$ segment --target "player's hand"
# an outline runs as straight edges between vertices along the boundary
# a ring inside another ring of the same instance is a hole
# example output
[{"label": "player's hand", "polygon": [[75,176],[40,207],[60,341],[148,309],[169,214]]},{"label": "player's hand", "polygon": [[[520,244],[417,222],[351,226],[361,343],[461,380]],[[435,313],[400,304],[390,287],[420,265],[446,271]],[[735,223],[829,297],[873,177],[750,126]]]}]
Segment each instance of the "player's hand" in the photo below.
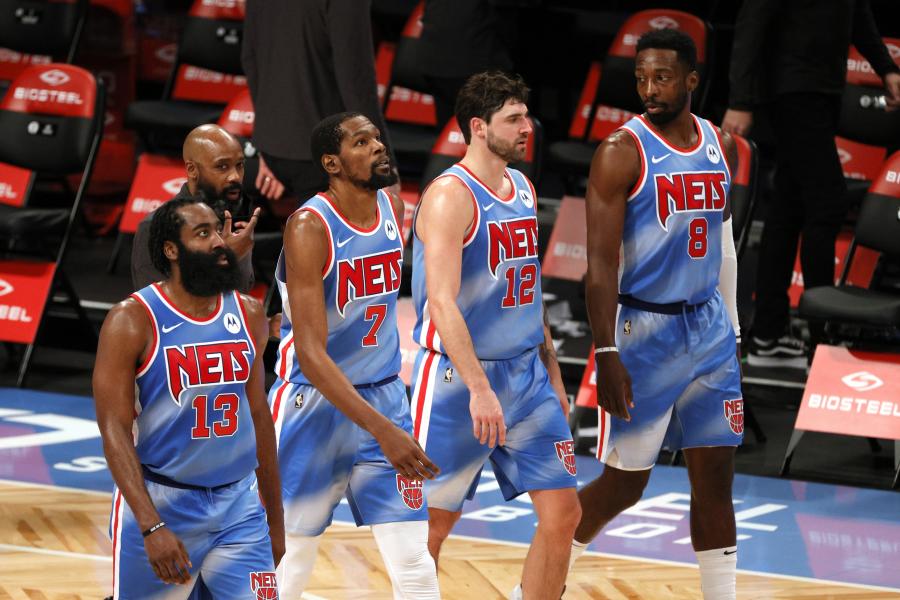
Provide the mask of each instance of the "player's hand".
[{"label": "player's hand", "polygon": [[886,103],[885,110],[889,112],[900,110],[900,73],[892,72],[884,76],[884,83],[886,91],[887,92],[885,97]]},{"label": "player's hand", "polygon": [[722,130],[730,134],[737,134],[745,137],[751,130],[753,123],[753,113],[750,111],[728,109],[725,114],[721,126]]},{"label": "player's hand", "polygon": [[273,527],[270,525],[270,537],[274,566],[277,568],[286,551],[285,532],[283,522],[279,526]]},{"label": "player's hand", "polygon": [[392,424],[383,431],[376,438],[386,458],[397,472],[404,477],[415,480],[434,479],[441,470],[429,459],[416,440],[405,431]]},{"label": "player's hand", "polygon": [[192,565],[185,547],[175,534],[166,527],[162,527],[144,538],[145,551],[152,568],[157,577],[164,582],[170,584],[187,584],[191,579],[190,570]]},{"label": "player's hand", "polygon": [[238,258],[242,258],[249,253],[253,246],[254,240],[254,232],[260,213],[260,209],[258,206],[252,214],[249,222],[239,222],[233,223],[230,211],[225,210],[225,219],[223,225],[222,236],[226,244],[230,249],[234,251]]},{"label": "player's hand", "polygon": [[285,187],[275,176],[264,160],[262,153],[258,153],[259,159],[258,175],[255,181],[255,187],[259,190],[260,194],[270,200],[279,200],[284,193]]},{"label": "player's hand", "polygon": [[480,392],[471,391],[470,396],[470,404],[469,408],[473,423],[473,434],[480,444],[488,443],[489,449],[497,445],[505,445],[506,437],[506,426],[501,406],[494,392],[489,387],[485,390]]},{"label": "player's hand", "polygon": [[631,380],[630,376],[622,363],[618,352],[602,352],[595,355],[595,360],[597,384],[598,405],[613,416],[630,421],[630,415],[628,409],[634,407]]}]

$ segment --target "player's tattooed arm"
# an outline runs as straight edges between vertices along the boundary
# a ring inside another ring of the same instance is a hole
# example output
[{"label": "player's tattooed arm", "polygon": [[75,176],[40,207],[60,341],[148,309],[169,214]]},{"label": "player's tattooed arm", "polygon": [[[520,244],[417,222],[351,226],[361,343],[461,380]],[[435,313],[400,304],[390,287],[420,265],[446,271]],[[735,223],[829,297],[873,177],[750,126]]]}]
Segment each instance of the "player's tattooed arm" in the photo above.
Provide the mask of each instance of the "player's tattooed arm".
[{"label": "player's tattooed arm", "polygon": [[246,392],[255,431],[258,467],[256,473],[260,495],[266,511],[274,563],[277,567],[285,551],[285,536],[281,487],[277,458],[274,426],[265,391],[265,376],[263,360],[263,354],[268,338],[268,324],[263,307],[257,300],[241,293],[240,298],[247,317],[247,325],[253,338],[256,351],[256,355],[246,387]]},{"label": "player's tattooed arm", "polygon": [[[615,332],[618,297],[618,263],[628,197],[645,166],[641,165],[642,158],[630,133],[625,130],[619,130],[608,137],[597,149],[591,162],[586,200],[587,242],[588,266],[586,280],[586,295],[588,312],[595,348],[611,348],[616,346]],[[595,355],[598,401],[601,407],[614,416],[629,420],[628,407],[633,406],[630,376],[621,361],[618,352],[603,352]]]},{"label": "player's tattooed arm", "polygon": [[[135,449],[132,429],[134,418],[136,370],[153,349],[154,337],[151,324],[143,306],[132,298],[114,306],[107,316],[101,330],[92,381],[98,424],[109,469],[133,514],[141,531],[145,531],[162,521],[146,489],[141,465]],[[148,559],[156,575],[165,583],[185,583],[190,580],[191,563],[183,544],[168,528],[162,526],[144,539]]]},{"label": "player's tattooed arm", "polygon": [[547,308],[546,303],[543,303],[543,318],[544,340],[542,344],[538,346],[539,357],[547,369],[551,382],[560,402],[561,407],[566,418],[568,418],[570,408],[568,398],[563,381],[551,332]]},{"label": "player's tattooed arm", "polygon": [[302,209],[289,218],[284,234],[284,249],[290,314],[299,316],[292,322],[297,360],[305,376],[318,391],[350,420],[371,434],[379,444],[386,457],[400,474],[413,479],[432,479],[439,471],[412,437],[393,423],[364,400],[327,352],[328,328],[323,279],[331,258],[332,251],[325,226],[316,214]]},{"label": "player's tattooed arm", "polygon": [[425,273],[439,276],[426,276],[426,289],[430,317],[440,337],[442,346],[470,393],[469,408],[473,425],[473,434],[481,443],[492,447],[505,444],[506,427],[501,406],[477,357],[468,327],[456,301],[461,286],[463,245],[466,236],[474,225],[476,210],[471,192],[454,177],[442,177],[431,184],[420,202],[415,226],[417,235],[424,245]]}]

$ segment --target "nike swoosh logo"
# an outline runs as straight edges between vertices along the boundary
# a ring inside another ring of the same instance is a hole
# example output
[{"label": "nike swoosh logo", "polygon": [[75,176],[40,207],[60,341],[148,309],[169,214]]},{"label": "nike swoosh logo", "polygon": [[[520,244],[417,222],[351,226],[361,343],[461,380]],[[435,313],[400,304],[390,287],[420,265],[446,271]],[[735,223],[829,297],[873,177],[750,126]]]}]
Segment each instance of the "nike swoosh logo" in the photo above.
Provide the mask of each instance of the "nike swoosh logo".
[{"label": "nike swoosh logo", "polygon": [[355,236],[350,236],[350,237],[344,240],[338,240],[336,244],[338,248],[341,248],[351,241],[351,240],[355,238]]},{"label": "nike swoosh logo", "polygon": [[672,153],[667,153],[663,155],[658,157],[656,156],[651,157],[651,163],[656,164],[667,158]]},{"label": "nike swoosh logo", "polygon": [[162,327],[162,333],[168,333],[184,324],[184,322],[179,322],[169,327],[163,326]]},{"label": "nike swoosh logo", "polygon": [[490,210],[495,204],[495,202],[491,202],[490,204],[486,205],[482,205],[483,210],[486,212]]},{"label": "nike swoosh logo", "polygon": [[726,555],[729,555],[736,554],[737,550],[733,550],[735,551],[724,551],[725,556]]}]

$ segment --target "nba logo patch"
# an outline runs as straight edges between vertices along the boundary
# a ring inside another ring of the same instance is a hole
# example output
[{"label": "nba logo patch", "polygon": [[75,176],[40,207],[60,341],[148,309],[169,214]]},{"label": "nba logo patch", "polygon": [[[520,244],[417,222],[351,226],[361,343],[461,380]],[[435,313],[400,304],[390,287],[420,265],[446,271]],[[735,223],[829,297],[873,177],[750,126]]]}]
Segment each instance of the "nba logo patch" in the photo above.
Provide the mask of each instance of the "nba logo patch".
[{"label": "nba logo patch", "polygon": [[737,399],[733,400],[728,400],[724,401],[724,411],[725,417],[728,422],[730,428],[734,434],[741,435],[744,430],[744,412],[743,399]]},{"label": "nba logo patch", "polygon": [[445,371],[444,375],[443,380],[446,383],[452,383],[453,371],[452,367],[448,367]]},{"label": "nba logo patch", "polygon": [[574,453],[574,440],[564,440],[555,442],[555,447],[557,456],[562,463],[566,470],[570,475],[575,476],[577,471]]},{"label": "nba logo patch", "polygon": [[295,398],[295,408],[298,409],[302,408],[303,402],[304,401],[303,394],[298,393]]},{"label": "nba logo patch", "polygon": [[274,572],[250,572],[250,585],[251,591],[255,593],[257,600],[277,600],[278,594],[276,580],[276,576]]},{"label": "nba logo patch", "polygon": [[402,498],[405,505],[412,510],[418,510],[422,508],[424,502],[423,497],[423,482],[407,478],[397,474],[396,477],[397,489]]},{"label": "nba logo patch", "polygon": [[623,330],[625,335],[630,335],[631,333],[631,321],[629,320],[625,320]]}]

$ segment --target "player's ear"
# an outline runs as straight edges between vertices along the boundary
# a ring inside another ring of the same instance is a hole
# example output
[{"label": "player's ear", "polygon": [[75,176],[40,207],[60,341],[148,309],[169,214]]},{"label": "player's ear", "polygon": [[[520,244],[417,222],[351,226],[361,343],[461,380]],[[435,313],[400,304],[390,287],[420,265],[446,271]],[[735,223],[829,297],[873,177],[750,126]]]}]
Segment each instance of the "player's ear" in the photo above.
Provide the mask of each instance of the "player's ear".
[{"label": "player's ear", "polygon": [[188,180],[195,182],[199,179],[199,170],[197,164],[192,160],[185,161],[185,166]]},{"label": "player's ear", "polygon": [[688,92],[692,92],[696,90],[699,84],[699,80],[700,80],[698,72],[696,70],[692,70],[688,75],[687,80],[687,88]]},{"label": "player's ear", "polygon": [[479,117],[472,117],[470,120],[470,129],[471,137],[477,137],[486,138],[487,122]]},{"label": "player's ear", "polygon": [[329,175],[337,175],[340,171],[340,158],[338,155],[328,154],[324,154],[321,159],[321,162],[324,169]]},{"label": "player's ear", "polygon": [[172,241],[164,241],[163,251],[166,258],[172,261],[177,261],[178,257],[178,248],[176,244]]}]

